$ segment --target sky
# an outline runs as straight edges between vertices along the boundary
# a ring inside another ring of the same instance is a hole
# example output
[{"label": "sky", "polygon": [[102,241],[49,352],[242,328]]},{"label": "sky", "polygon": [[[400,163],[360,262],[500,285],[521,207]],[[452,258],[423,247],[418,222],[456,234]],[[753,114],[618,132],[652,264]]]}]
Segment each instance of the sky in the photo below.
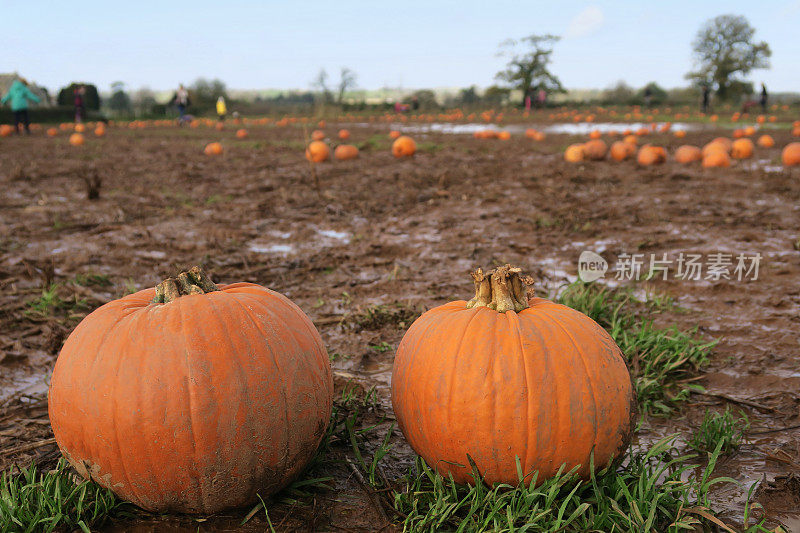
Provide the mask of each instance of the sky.
[{"label": "sky", "polygon": [[621,79],[636,87],[654,81],[667,88],[685,85],[684,74],[692,68],[691,41],[705,20],[721,14],[745,15],[756,30],[756,40],[767,40],[772,50],[771,69],[754,71],[749,78],[756,83],[764,81],[772,92],[800,91],[800,0],[559,1],[404,0],[400,2],[343,1],[158,1],[116,2],[85,0],[80,2],[0,0],[3,38],[0,48],[0,72],[16,72],[53,90],[78,80],[95,83],[102,92],[119,79],[132,89],[145,86],[157,90],[169,89],[200,77],[220,78],[232,89],[308,88],[319,69],[324,67],[335,82],[343,65],[357,72],[359,89],[490,86],[505,60],[497,55],[499,44],[506,39],[546,33],[563,36],[554,49],[552,70],[567,88],[606,88]]}]

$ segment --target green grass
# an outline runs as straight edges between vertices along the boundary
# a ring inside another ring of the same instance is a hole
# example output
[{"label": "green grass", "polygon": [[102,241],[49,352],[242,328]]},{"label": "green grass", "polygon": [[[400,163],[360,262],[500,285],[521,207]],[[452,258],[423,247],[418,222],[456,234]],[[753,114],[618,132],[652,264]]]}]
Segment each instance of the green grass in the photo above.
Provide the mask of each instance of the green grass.
[{"label": "green grass", "polygon": [[690,447],[698,451],[707,453],[721,445],[722,453],[728,454],[738,449],[744,436],[744,432],[750,427],[749,419],[743,412],[738,419],[728,408],[722,413],[710,411],[705,412],[704,419],[700,426],[696,429],[688,443]]},{"label": "green grass", "polygon": [[577,282],[568,286],[558,298],[559,302],[587,314],[606,329],[619,346],[628,363],[642,414],[667,415],[672,412],[676,404],[687,399],[690,392],[695,386],[688,382],[707,361],[717,341],[701,339],[696,329],[682,330],[675,327],[665,328],[658,327],[644,315],[675,307],[674,301],[662,296],[640,302],[633,297],[630,291],[609,289],[601,285]]},{"label": "green grass", "polygon": [[[463,487],[437,474],[420,459],[407,477],[403,489],[395,493],[395,508],[405,516],[403,526],[405,531],[565,531],[574,532],[595,531],[672,532],[702,530],[702,524],[710,524],[706,516],[713,516],[708,499],[709,490],[715,484],[736,482],[729,478],[711,478],[720,451],[719,447],[713,451],[704,467],[693,462],[695,456],[676,453],[674,446],[677,436],[670,436],[642,449],[632,450],[626,459],[626,467],[617,469],[607,468],[584,480],[577,478],[574,473],[561,471],[553,479],[521,481],[515,486],[499,484],[489,488],[472,465],[474,483]],[[767,531],[756,526],[749,531]],[[520,480],[524,475],[518,466]]]},{"label": "green grass", "polygon": [[89,531],[93,527],[103,525],[111,516],[123,516],[130,505],[118,500],[112,492],[88,481],[76,481],[76,475],[71,473],[67,463],[62,458],[54,471],[41,472],[33,465],[15,475],[4,471],[0,477],[0,532],[11,532]]}]

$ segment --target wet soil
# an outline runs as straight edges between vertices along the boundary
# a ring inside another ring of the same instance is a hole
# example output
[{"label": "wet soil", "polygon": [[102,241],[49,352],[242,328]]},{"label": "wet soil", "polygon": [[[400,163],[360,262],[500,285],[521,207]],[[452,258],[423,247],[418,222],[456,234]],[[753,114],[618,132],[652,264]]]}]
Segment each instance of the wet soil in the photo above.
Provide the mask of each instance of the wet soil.
[{"label": "wet soil", "polygon": [[[338,386],[349,380],[377,391],[379,406],[371,416],[391,416],[389,389],[393,355],[406,327],[421,310],[472,295],[471,268],[508,262],[522,266],[537,279],[539,293],[545,296],[576,276],[578,256],[583,249],[598,252],[612,265],[622,253],[664,254],[761,253],[758,280],[657,280],[635,283],[637,288],[670,294],[687,311],[654,317],[663,324],[693,327],[720,340],[711,363],[697,380],[708,392],[695,396],[671,419],[647,419],[639,439],[651,439],[697,427],[706,409],[741,408],[753,423],[745,446],[719,464],[717,474],[732,476],[743,484],[762,483],[756,495],[770,519],[800,532],[796,487],[800,468],[800,228],[800,171],[780,168],[779,149],[757,149],[755,162],[735,162],[731,168],[707,170],[671,162],[645,169],[632,162],[569,164],[561,159],[562,148],[580,138],[555,134],[538,143],[517,135],[507,142],[434,131],[415,133],[420,150],[414,158],[396,161],[389,152],[388,125],[352,126],[353,143],[363,143],[359,160],[319,164],[317,190],[304,157],[300,128],[249,127],[249,138],[238,141],[231,126],[225,131],[169,127],[134,130],[111,128],[105,138],[88,137],[85,147],[70,147],[65,135],[3,138],[0,147],[0,469],[37,462],[50,465],[59,456],[47,421],[46,390],[48,377],[65,336],[88,311],[108,301],[200,263],[219,282],[250,281],[275,289],[295,301],[314,320],[332,356]],[[279,503],[269,516],[279,529],[373,531],[387,522],[345,464],[335,475],[336,487],[303,509]],[[204,520],[153,517],[111,526],[116,531],[239,530],[242,514]],[[730,485],[713,493],[725,521],[741,522],[745,490]],[[730,131],[698,128],[679,141],[668,135],[651,135],[647,141],[672,147],[686,143],[699,145]],[[414,457],[398,433],[389,476],[401,476]],[[88,201],[84,178],[96,174],[103,180],[99,199]],[[204,144],[220,139],[226,148],[222,157],[203,156]],[[791,140],[786,130],[772,132],[779,148]],[[376,305],[391,311],[377,320],[367,312]],[[265,524],[259,513],[246,527],[261,531]],[[42,289],[53,289],[46,301],[57,304],[44,307]]]}]

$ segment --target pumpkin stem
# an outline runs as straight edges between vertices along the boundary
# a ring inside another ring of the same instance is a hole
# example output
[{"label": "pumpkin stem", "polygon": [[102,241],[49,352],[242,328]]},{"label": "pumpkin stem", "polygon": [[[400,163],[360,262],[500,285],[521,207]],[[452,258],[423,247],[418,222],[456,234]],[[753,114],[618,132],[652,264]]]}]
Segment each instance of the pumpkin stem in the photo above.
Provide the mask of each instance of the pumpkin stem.
[{"label": "pumpkin stem", "polygon": [[466,308],[481,307],[486,307],[503,313],[511,310],[518,312],[528,308],[528,286],[533,284],[534,280],[529,276],[523,275],[520,268],[506,264],[486,273],[480,268],[472,272],[476,294],[474,298],[467,302]]},{"label": "pumpkin stem", "polygon": [[153,303],[168,303],[182,296],[192,294],[203,294],[219,290],[204,271],[200,267],[196,266],[187,271],[181,273],[175,278],[168,278],[155,287],[156,293]]}]

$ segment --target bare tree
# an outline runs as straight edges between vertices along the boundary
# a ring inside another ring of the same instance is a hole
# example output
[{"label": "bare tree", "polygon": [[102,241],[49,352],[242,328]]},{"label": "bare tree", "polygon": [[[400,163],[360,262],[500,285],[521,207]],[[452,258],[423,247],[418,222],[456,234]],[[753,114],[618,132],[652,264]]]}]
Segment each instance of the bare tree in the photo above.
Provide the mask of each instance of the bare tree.
[{"label": "bare tree", "polygon": [[356,87],[357,74],[347,67],[342,67],[340,73],[340,79],[338,89],[337,103],[340,105],[342,104],[345,92]]},{"label": "bare tree", "polygon": [[563,88],[559,79],[547,69],[551,59],[552,45],[558,41],[560,37],[548,34],[543,35],[531,35],[518,40],[510,39],[502,43],[499,55],[506,56],[510,58],[505,70],[498,73],[495,78],[509,83],[513,87],[522,91],[522,101],[533,90],[543,89],[549,92],[562,92]]},{"label": "bare tree", "polygon": [[686,78],[694,81],[699,85],[716,86],[717,93],[720,98],[730,97],[731,88],[745,84],[742,78],[754,69],[769,68],[770,47],[765,41],[753,42],[755,31],[744,16],[722,15],[707,21],[699,30],[693,42],[696,70],[687,74]]},{"label": "bare tree", "polygon": [[328,74],[323,67],[312,81],[311,84],[312,88],[320,92],[322,99],[323,103],[332,102],[332,94],[327,84],[328,78]]}]

